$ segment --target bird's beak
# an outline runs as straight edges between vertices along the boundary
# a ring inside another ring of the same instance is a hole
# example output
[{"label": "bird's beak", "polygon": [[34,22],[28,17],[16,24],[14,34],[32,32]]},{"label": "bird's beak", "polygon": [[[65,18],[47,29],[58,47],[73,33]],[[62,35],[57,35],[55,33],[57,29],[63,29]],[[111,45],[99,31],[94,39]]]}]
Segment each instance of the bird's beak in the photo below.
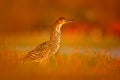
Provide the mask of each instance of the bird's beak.
[{"label": "bird's beak", "polygon": [[75,21],[74,19],[68,19],[67,18],[66,23],[69,23]]}]

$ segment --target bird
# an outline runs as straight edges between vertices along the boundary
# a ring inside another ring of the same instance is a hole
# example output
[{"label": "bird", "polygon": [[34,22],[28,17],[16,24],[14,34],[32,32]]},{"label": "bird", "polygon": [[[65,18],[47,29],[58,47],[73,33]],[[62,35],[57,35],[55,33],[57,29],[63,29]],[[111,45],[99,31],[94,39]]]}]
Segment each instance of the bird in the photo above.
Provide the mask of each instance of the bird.
[{"label": "bird", "polygon": [[50,56],[54,56],[58,51],[60,47],[61,37],[61,27],[65,24],[72,22],[74,21],[71,19],[67,19],[63,17],[59,17],[59,18],[55,23],[53,26],[52,33],[51,31],[50,39],[47,41],[42,43],[29,52],[28,53],[28,54],[24,56],[22,61],[20,62],[24,63],[33,61],[37,61],[41,63],[46,59],[52,57]]}]

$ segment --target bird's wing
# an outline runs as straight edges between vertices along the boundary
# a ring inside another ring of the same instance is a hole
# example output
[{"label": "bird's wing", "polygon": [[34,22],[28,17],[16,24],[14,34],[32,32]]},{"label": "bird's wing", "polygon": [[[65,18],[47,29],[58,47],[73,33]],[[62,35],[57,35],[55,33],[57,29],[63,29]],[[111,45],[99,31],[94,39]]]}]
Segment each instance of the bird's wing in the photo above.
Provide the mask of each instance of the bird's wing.
[{"label": "bird's wing", "polygon": [[29,61],[39,59],[41,59],[47,56],[50,52],[50,48],[49,47],[48,42],[45,42],[41,44],[27,54],[24,58],[25,63],[27,61]]}]

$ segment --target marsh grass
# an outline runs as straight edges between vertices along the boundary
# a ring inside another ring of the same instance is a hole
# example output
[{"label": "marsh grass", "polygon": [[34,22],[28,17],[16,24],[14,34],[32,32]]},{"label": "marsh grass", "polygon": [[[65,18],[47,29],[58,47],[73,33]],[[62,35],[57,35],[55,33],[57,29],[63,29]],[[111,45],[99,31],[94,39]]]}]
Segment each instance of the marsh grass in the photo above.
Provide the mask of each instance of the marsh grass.
[{"label": "marsh grass", "polygon": [[[59,80],[68,80],[73,79],[86,80],[84,79],[91,80],[111,80],[116,79],[114,80],[119,80],[120,70],[120,59],[116,57],[111,56],[111,51],[106,50],[105,48],[99,51],[93,51],[89,48],[85,48],[85,52],[80,49],[74,49],[73,51],[69,51],[69,53],[62,52],[62,51],[58,53],[55,57],[56,58],[51,58],[46,60],[42,63],[41,64],[38,62],[30,62],[23,64],[20,63],[21,59],[27,54],[27,50],[26,48],[22,48],[26,46],[28,44],[31,46],[35,46],[41,42],[38,42],[44,38],[42,38],[38,39],[38,36],[35,36],[35,37],[31,39],[31,37],[25,37],[23,42],[23,36],[21,39],[19,35],[19,38],[16,39],[16,41],[10,39],[15,39],[13,38],[5,39],[9,41],[3,42],[2,46],[0,46],[0,80]],[[20,50],[19,51],[17,47],[14,46],[19,46],[19,47],[23,49]],[[65,42],[63,42],[63,44],[69,41],[71,40],[65,40]],[[11,44],[13,47],[13,49],[10,49]],[[33,43],[31,43],[35,41],[37,42]],[[21,44],[23,46],[21,47]],[[93,45],[92,42],[91,44]],[[45,39],[46,37],[43,39]],[[3,41],[5,41],[4,39]],[[113,42],[115,42],[114,40]],[[71,44],[73,44],[72,42]],[[85,44],[87,44],[86,42]],[[30,40],[32,41],[29,41]],[[73,49],[73,46],[72,47]]]},{"label": "marsh grass", "polygon": [[[68,54],[60,53],[55,56],[55,58],[51,58],[47,60],[40,64],[41,63],[35,62],[29,62],[25,64],[23,64],[19,63],[20,58],[26,53],[22,52],[19,52],[15,50],[16,51],[8,51],[7,48],[4,48],[3,51],[0,52],[1,57],[0,60],[0,80],[22,80],[20,79],[29,80],[33,80],[37,79],[41,80],[46,79],[46,80],[51,79],[49,80],[58,79],[97,79],[102,80],[100,79],[108,80],[119,79],[120,71],[120,59],[111,56],[110,51],[107,51],[103,49],[101,52],[91,52],[90,49],[85,49],[87,50],[83,53],[76,51],[74,51]],[[18,55],[21,53],[23,55]]]}]

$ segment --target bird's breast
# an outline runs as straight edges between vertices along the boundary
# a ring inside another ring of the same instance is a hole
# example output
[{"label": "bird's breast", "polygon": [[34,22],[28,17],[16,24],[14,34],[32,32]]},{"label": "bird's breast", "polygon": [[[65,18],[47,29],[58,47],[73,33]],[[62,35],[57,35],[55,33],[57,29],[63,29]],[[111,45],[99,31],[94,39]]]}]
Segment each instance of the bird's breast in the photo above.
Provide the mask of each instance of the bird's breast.
[{"label": "bird's breast", "polygon": [[58,45],[53,45],[51,48],[51,50],[52,54],[56,54],[60,46],[61,45],[56,44]]}]

